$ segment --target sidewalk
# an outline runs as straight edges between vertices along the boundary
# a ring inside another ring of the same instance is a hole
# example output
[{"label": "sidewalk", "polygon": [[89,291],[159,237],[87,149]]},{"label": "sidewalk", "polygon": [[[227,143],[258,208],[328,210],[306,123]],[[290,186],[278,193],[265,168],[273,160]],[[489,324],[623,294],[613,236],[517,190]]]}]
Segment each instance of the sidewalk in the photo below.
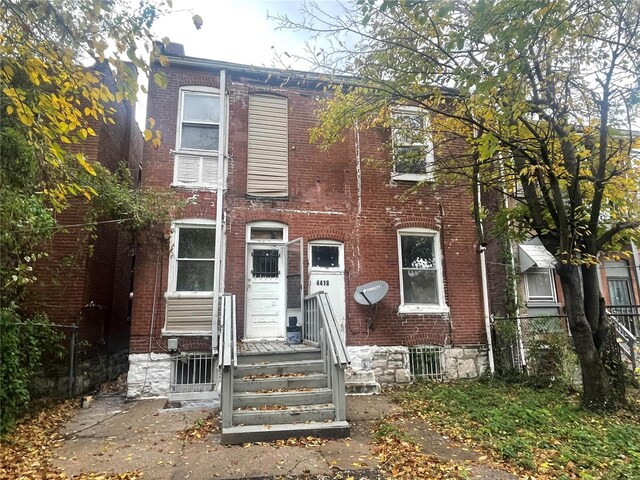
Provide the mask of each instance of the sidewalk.
[{"label": "sidewalk", "polygon": [[[165,409],[166,399],[156,399],[125,402],[123,396],[96,396],[90,408],[80,410],[64,429],[65,439],[52,458],[52,464],[63,470],[69,477],[85,472],[110,472],[117,473],[141,471],[146,479],[279,479],[315,477],[327,479],[352,477],[359,480],[379,480],[386,477],[376,470],[377,458],[372,451],[372,436],[382,419],[401,412],[401,408],[384,395],[347,397],[347,415],[351,425],[351,438],[318,442],[313,440],[307,445],[261,444],[221,446],[219,430],[195,441],[179,439],[179,433],[211,414],[210,410],[198,408]],[[402,426],[423,446],[424,451],[469,467],[470,478],[491,479],[514,479],[512,475],[479,464],[480,454],[454,445],[445,438],[429,430],[427,425],[410,422]],[[403,418],[394,421],[404,423]]]}]

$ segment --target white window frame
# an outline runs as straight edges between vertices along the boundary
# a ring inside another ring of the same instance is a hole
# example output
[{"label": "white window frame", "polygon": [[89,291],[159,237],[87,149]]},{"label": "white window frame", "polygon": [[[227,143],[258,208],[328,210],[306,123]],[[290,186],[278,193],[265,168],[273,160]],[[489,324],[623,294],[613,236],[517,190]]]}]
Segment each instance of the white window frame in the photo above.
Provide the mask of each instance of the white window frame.
[{"label": "white window frame", "polygon": [[[183,220],[177,220],[172,223],[170,245],[169,270],[168,290],[166,294],[167,297],[213,297],[214,293],[213,289],[210,291],[177,291],[177,282],[178,260],[177,256],[179,243],[180,228],[209,229],[214,230],[215,235],[216,223],[214,220],[204,219],[185,219]],[[215,257],[210,259],[199,259],[204,260],[211,261],[214,269],[214,277],[216,260]]]},{"label": "white window frame", "polygon": [[[288,241],[288,225],[284,223],[273,221],[253,221],[246,224],[246,243],[282,244],[286,244]],[[282,229],[283,233],[283,239],[251,239],[251,231],[253,228],[264,229]]]},{"label": "white window frame", "polygon": [[[549,268],[537,268],[533,267],[524,272],[524,280],[525,292],[528,304],[557,304],[557,294],[555,286],[555,281],[553,269]],[[542,297],[538,296],[532,297],[529,288],[529,280],[528,275],[531,273],[538,273],[544,270],[547,271],[549,282],[551,289],[551,296],[546,296]]]},{"label": "white window frame", "polygon": [[[344,265],[344,243],[339,241],[331,240],[312,240],[308,242],[308,255],[309,271],[322,273],[333,272],[343,272],[345,268]],[[334,247],[338,247],[338,257],[339,265],[336,267],[325,267],[313,266],[313,260],[312,255],[313,247],[317,247],[319,246]]]},{"label": "white window frame", "polygon": [[[194,86],[186,86],[179,89],[179,101],[176,125],[176,147],[172,151],[174,158],[174,169],[172,186],[187,187],[198,187],[213,188],[217,187],[218,179],[211,181],[203,180],[204,162],[209,161],[217,162],[220,146],[223,140],[222,137],[223,133],[222,122],[226,120],[226,108],[222,108],[222,104],[220,101],[220,90],[214,87]],[[193,94],[217,98],[221,105],[219,109],[219,117],[218,122],[183,122],[183,113],[184,98],[186,94]],[[184,123],[190,124],[218,126],[218,149],[214,150],[207,150],[187,148],[182,148],[182,128]],[[182,182],[178,180],[178,167],[181,156],[186,157],[195,157],[199,158],[199,174],[198,179],[194,182]],[[212,167],[214,172],[218,171],[217,164]]]},{"label": "white window frame", "polygon": [[[393,170],[391,176],[392,180],[416,182],[433,180],[434,150],[430,135],[425,135],[423,142],[403,143],[399,142],[400,136],[394,123],[398,121],[398,117],[405,115],[410,115],[415,116],[420,115],[423,119],[423,130],[430,130],[431,123],[427,111],[419,107],[413,106],[395,107],[392,111],[392,130],[393,162]],[[400,173],[396,172],[396,149],[402,147],[417,147],[424,148],[425,152],[425,169],[424,173]]]},{"label": "white window frame", "polygon": [[[440,241],[440,233],[436,230],[421,228],[405,228],[397,231],[398,260],[400,293],[401,303],[398,308],[398,313],[416,314],[445,313],[449,313],[449,308],[446,303],[443,274],[443,265]],[[435,263],[436,267],[438,295],[439,304],[405,304],[404,296],[402,256],[402,246],[401,241],[403,236],[416,236],[429,237],[433,238]]]}]

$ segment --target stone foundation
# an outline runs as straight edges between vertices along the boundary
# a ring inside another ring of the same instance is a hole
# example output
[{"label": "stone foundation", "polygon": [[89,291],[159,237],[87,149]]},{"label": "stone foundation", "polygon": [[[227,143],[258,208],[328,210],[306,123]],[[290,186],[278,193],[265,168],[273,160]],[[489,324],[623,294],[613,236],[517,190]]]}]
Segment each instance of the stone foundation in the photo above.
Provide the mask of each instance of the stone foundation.
[{"label": "stone foundation", "polygon": [[[98,356],[82,362],[75,366],[73,395],[78,395],[89,392],[107,381],[116,379],[119,375],[127,371],[128,351],[120,351],[107,356]],[[53,367],[49,366],[46,371],[36,375],[30,383],[29,390],[34,398],[45,397],[65,397],[69,395],[69,365],[61,364]]]},{"label": "stone foundation", "polygon": [[171,370],[171,358],[169,354],[133,354],[129,355],[129,368],[127,380],[127,398],[154,397],[166,397],[169,395]]},{"label": "stone foundation", "polygon": [[[380,392],[381,385],[406,384],[411,381],[409,358],[409,348],[404,346],[348,346],[351,364],[346,373],[346,380],[347,394],[371,394]],[[445,347],[443,353],[442,370],[446,380],[476,378],[483,374],[488,367],[487,348],[483,346],[466,346],[462,347]]]}]

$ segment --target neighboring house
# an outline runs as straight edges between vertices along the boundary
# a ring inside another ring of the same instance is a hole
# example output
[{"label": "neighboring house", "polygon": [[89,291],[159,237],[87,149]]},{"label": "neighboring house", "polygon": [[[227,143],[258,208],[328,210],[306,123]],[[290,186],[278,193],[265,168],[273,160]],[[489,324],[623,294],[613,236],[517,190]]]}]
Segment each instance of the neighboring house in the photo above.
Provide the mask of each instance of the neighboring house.
[{"label": "neighboring house", "polygon": [[[263,413],[248,419],[241,407],[254,405],[246,380],[274,381],[265,391],[293,382],[270,378],[285,368],[267,366],[292,357],[249,357],[265,350],[284,348],[281,341],[301,328],[306,345],[321,345],[327,370],[338,364],[347,366],[339,351],[346,342],[350,365],[346,372],[347,390],[376,391],[381,383],[407,383],[413,377],[450,378],[478,377],[487,367],[487,345],[476,231],[470,213],[471,200],[466,190],[427,183],[415,194],[403,195],[420,180],[430,179],[430,165],[443,156],[464,154],[466,145],[454,142],[435,150],[426,138],[416,140],[409,134],[429,119],[415,108],[400,107],[394,115],[406,121],[407,128],[356,130],[347,133],[344,140],[324,151],[309,142],[309,129],[315,125],[318,100],[328,95],[323,88],[326,78],[306,72],[294,81],[286,71],[187,57],[175,43],[166,49],[170,66],[153,65],[167,76],[167,88],[149,85],[148,115],[162,133],[163,145],[157,149],[145,145],[143,184],[147,187],[175,190],[190,202],[167,232],[168,241],[158,247],[141,248],[137,253],[132,318],[128,394],[132,397],[165,395],[177,399],[216,395],[222,379],[223,434],[239,424],[273,424],[286,422]],[[374,309],[355,300],[356,287],[375,281],[386,281],[389,291]],[[236,367],[235,393],[225,393],[225,372]],[[272,404],[294,405],[290,392],[273,393]],[[251,372],[242,380],[238,370],[260,362],[267,370]],[[312,352],[306,352],[295,363],[309,373]],[[336,411],[316,420],[340,419],[340,397],[333,396]],[[325,410],[308,399],[299,399],[317,414]],[[344,382],[344,371],[328,382],[335,389]],[[225,411],[234,418],[225,423]],[[328,334],[331,345],[322,343]]]},{"label": "neighboring house", "polygon": [[[38,261],[35,270],[38,278],[30,292],[29,305],[33,310],[45,312],[51,322],[61,326],[56,329],[66,336],[63,346],[69,349],[72,331],[75,335],[72,389],[68,389],[70,363],[68,357],[58,365],[46,365],[43,375],[36,378],[33,384],[34,393],[38,395],[65,395],[70,391],[77,393],[85,392],[126,371],[128,362],[132,260],[132,238],[116,229],[113,223],[98,224],[93,239],[85,228],[86,207],[79,201],[73,201],[70,207],[55,215],[61,228],[52,236],[48,250],[49,256]],[[72,147],[77,151],[82,151],[89,162],[97,162],[113,170],[123,161],[136,173],[141,161],[143,139],[135,121],[133,106],[124,102],[115,105],[114,124],[95,120],[91,125],[97,135],[87,138],[82,144]],[[96,66],[105,76],[107,84],[113,84],[110,70]]]}]

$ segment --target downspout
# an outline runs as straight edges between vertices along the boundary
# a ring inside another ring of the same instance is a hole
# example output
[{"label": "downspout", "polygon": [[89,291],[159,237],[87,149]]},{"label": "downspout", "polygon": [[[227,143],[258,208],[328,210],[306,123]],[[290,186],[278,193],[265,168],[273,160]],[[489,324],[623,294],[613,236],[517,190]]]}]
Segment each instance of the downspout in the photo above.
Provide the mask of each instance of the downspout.
[{"label": "downspout", "polygon": [[216,218],[215,241],[215,252],[213,298],[213,310],[211,330],[211,343],[212,353],[216,353],[217,345],[216,339],[218,331],[218,321],[220,300],[224,287],[221,277],[223,271],[222,266],[224,249],[222,244],[223,240],[223,232],[224,226],[223,211],[224,193],[226,184],[224,162],[226,157],[228,122],[226,104],[226,70],[220,69],[220,93],[219,97],[220,105],[219,111],[223,121],[220,122],[220,129],[219,136],[220,142],[218,150],[218,164],[216,198]]},{"label": "downspout", "polygon": [[[634,274],[631,281],[635,280],[635,284],[638,289],[640,289],[640,261],[638,249],[635,243],[632,240],[631,244],[633,261],[634,265]],[[635,300],[638,301],[638,299]]]},{"label": "downspout", "polygon": [[477,249],[480,255],[481,277],[482,292],[485,329],[487,340],[489,368],[492,375],[495,373],[495,368],[493,347],[491,327],[491,318],[490,313],[486,261],[486,247],[484,243],[484,226],[480,214],[479,209],[482,203],[481,192],[480,173],[476,172],[477,176],[475,180],[476,184],[476,203],[478,211],[478,222],[477,227],[481,243]]}]

